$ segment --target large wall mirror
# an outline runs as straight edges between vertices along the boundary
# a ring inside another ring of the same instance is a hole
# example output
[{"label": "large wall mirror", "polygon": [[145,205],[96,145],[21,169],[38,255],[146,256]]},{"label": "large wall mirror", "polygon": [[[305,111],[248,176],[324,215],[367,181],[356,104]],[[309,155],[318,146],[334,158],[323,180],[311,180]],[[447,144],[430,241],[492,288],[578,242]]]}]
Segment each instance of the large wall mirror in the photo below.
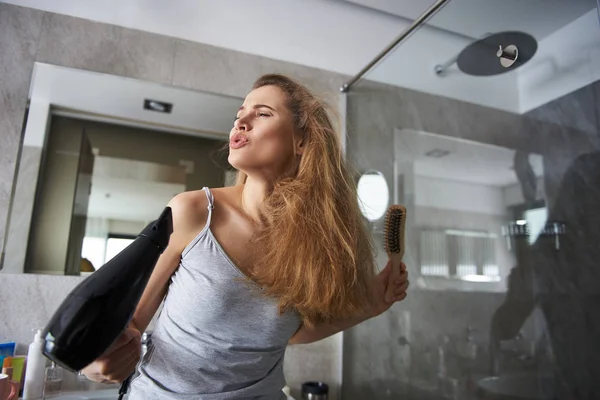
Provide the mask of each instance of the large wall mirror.
[{"label": "large wall mirror", "polygon": [[208,186],[220,186],[232,183],[235,173],[227,163],[227,141],[232,121],[243,99],[184,89],[122,77],[40,63],[35,63],[23,127],[23,142],[17,167],[17,174],[9,214],[2,273],[32,273],[66,275],[83,275],[92,273],[132,241],[146,224],[156,218],[169,200],[178,193]]}]

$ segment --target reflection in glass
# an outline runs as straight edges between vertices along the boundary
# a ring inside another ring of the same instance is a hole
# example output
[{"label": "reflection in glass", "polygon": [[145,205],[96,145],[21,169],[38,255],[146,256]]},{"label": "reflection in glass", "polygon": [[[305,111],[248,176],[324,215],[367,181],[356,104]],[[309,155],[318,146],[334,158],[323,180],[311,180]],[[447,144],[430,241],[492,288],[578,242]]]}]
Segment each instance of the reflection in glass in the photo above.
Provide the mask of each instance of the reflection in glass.
[{"label": "reflection in glass", "polygon": [[133,242],[135,238],[127,238],[109,237],[106,242],[106,249],[105,262],[107,262],[127,247],[131,243]]},{"label": "reflection in glass", "polygon": [[[540,2],[453,0],[421,29],[396,48],[348,93],[349,155],[360,169],[376,168],[394,180],[394,198],[408,208],[406,264],[412,281],[407,300],[384,315],[344,334],[344,399],[384,398],[523,399],[600,399],[600,332],[598,254],[600,235],[598,218],[600,153],[590,153],[600,148],[598,115],[600,94],[600,28],[595,1],[579,0],[544,2],[540,14]],[[505,32],[522,32],[533,38],[538,48],[527,62],[505,68],[496,54],[514,44],[522,56],[525,35],[506,35]],[[404,357],[402,312],[411,312],[411,358]],[[406,18],[406,5],[374,2],[372,6]],[[469,47],[477,47],[481,55],[457,64],[457,56]],[[515,43],[487,43],[502,37]],[[436,74],[435,65],[443,65],[444,73]],[[382,267],[386,260],[382,256],[377,260]],[[412,371],[407,379],[401,372]]]},{"label": "reflection in glass", "polygon": [[531,244],[535,243],[541,232],[545,228],[548,214],[546,206],[542,208],[539,208],[527,210],[524,214],[524,218],[526,222],[529,229],[529,243]]},{"label": "reflection in glass", "polygon": [[370,221],[375,221],[383,217],[387,209],[389,201],[389,190],[384,176],[380,173],[376,171],[369,171],[361,176],[358,182],[357,189],[360,209],[365,217]]}]

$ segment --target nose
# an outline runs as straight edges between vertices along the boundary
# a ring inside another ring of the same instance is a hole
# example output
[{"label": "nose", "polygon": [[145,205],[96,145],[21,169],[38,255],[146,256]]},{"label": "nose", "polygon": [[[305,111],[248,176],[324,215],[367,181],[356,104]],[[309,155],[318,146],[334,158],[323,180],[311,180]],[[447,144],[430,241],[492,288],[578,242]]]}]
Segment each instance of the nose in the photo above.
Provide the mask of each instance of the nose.
[{"label": "nose", "polygon": [[234,126],[235,130],[244,132],[248,130],[248,124],[245,118],[243,117],[236,120],[235,119]]}]

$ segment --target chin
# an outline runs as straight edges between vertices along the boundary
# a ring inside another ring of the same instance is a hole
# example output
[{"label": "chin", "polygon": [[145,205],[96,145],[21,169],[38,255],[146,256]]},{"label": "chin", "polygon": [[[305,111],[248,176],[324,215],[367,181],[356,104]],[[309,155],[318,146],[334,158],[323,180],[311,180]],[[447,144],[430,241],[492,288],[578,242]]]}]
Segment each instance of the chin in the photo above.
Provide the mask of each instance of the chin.
[{"label": "chin", "polygon": [[230,153],[228,157],[228,161],[231,166],[237,170],[245,172],[249,170],[257,169],[257,162],[246,155]]},{"label": "chin", "polygon": [[233,155],[231,151],[230,152],[228,156],[228,160],[229,164],[235,168],[235,169],[240,170],[242,169],[244,164],[245,164],[239,154],[234,154]]},{"label": "chin", "polygon": [[257,157],[258,155],[248,152],[244,152],[237,150],[230,150],[228,157],[229,164],[237,170],[245,173],[249,175],[253,172],[263,173],[267,170],[272,172],[277,171],[284,170],[286,169],[281,167],[284,163],[279,157]]}]

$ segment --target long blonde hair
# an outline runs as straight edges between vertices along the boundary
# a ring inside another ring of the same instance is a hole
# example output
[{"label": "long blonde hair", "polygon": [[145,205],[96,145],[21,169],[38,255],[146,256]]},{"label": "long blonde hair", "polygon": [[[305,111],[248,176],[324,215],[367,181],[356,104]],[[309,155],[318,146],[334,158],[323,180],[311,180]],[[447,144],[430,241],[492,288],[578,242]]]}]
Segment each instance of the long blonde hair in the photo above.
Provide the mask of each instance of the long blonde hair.
[{"label": "long blonde hair", "polygon": [[[269,74],[261,77],[255,82],[253,89],[271,85],[277,87],[286,94],[296,130],[302,137],[304,150],[294,173],[275,182],[273,189],[263,204],[263,215],[264,227],[253,237],[253,243],[259,249],[251,278],[265,289],[265,294],[277,298],[280,312],[295,310],[301,315],[304,324],[311,326],[317,323],[353,316],[365,312],[372,299],[371,291],[374,275],[374,260],[372,243],[359,209],[355,183],[342,154],[339,137],[333,126],[325,104],[319,100],[305,87],[283,75]],[[247,176],[240,171],[237,184],[244,184]]]}]

